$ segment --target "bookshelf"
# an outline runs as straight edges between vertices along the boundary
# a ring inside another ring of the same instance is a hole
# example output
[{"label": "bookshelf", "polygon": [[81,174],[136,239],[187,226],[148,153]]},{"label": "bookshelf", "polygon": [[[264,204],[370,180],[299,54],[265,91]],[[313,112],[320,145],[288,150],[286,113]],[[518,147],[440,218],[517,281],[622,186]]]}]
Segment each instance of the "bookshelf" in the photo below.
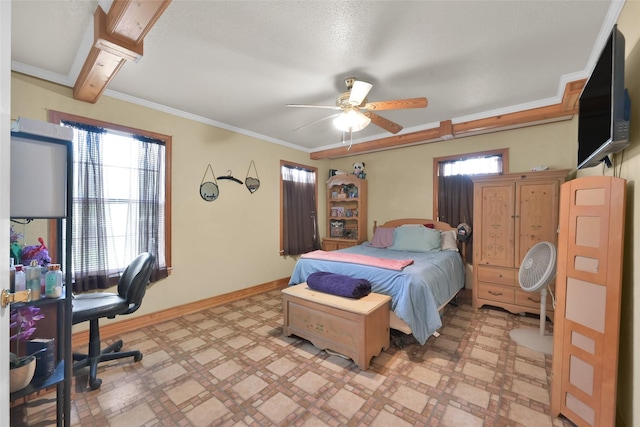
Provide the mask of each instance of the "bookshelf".
[{"label": "bookshelf", "polygon": [[367,240],[367,181],[352,174],[341,174],[332,176],[327,182],[327,237],[323,239],[323,250],[330,251],[354,246]]}]

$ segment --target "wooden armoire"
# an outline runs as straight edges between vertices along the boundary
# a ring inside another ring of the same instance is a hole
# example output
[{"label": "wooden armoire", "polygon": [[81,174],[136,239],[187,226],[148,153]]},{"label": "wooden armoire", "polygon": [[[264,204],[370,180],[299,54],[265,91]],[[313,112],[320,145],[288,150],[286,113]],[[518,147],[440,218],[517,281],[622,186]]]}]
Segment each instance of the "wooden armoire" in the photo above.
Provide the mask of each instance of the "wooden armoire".
[{"label": "wooden armoire", "polygon": [[[521,262],[531,247],[540,241],[547,241],[557,245],[557,236],[560,186],[564,183],[569,170],[549,170],[543,171],[474,177],[473,258],[473,308],[479,308],[485,305],[500,307],[514,313],[526,312],[540,314],[540,292],[533,293],[522,290],[518,281],[518,273]],[[553,319],[553,307],[549,293],[546,316]]]}]

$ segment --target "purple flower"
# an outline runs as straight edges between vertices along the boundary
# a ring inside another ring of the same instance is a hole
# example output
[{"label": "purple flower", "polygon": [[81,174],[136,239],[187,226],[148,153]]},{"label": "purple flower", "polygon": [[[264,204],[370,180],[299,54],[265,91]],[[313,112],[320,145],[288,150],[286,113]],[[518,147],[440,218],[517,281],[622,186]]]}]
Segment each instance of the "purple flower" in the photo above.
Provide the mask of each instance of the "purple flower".
[{"label": "purple flower", "polygon": [[22,234],[14,231],[13,226],[11,226],[10,231],[10,257],[14,258],[14,262],[17,264],[21,264],[21,256],[22,250],[21,245],[17,242],[23,238]]},{"label": "purple flower", "polygon": [[9,338],[11,340],[15,340],[17,341],[29,339],[36,329],[34,326],[37,321],[43,319],[44,315],[40,314],[40,308],[32,306],[22,307],[11,311],[10,320],[10,328],[12,329],[17,328],[17,332]]},{"label": "purple flower", "polygon": [[20,233],[15,231],[14,232],[13,225],[11,225],[10,230],[10,243],[15,243],[19,241],[24,236]]},{"label": "purple flower", "polygon": [[[10,340],[16,340],[16,354],[19,355],[19,342],[28,340],[36,330],[35,323],[39,320],[44,319],[44,315],[40,313],[40,308],[32,306],[28,306],[11,310],[10,319],[10,329],[12,330],[16,329],[16,333],[10,336]],[[22,362],[18,358],[15,363]]]}]

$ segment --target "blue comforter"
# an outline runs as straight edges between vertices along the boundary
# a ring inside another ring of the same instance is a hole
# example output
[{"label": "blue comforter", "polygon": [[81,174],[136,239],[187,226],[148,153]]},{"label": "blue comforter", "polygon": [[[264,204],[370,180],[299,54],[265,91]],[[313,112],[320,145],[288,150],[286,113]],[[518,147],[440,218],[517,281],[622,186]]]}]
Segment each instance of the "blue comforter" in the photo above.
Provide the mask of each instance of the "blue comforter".
[{"label": "blue comforter", "polygon": [[461,256],[457,251],[422,252],[409,252],[375,248],[366,243],[340,250],[344,252],[354,253],[383,258],[400,259],[413,259],[414,263],[399,271],[350,263],[300,258],[297,262],[291,277],[289,284],[294,285],[305,282],[311,273],[322,271],[336,273],[368,280],[371,284],[372,292],[388,295],[392,297],[391,310],[411,328],[413,335],[420,344],[424,344],[429,337],[442,326],[438,308],[464,287],[464,276],[465,272]]}]

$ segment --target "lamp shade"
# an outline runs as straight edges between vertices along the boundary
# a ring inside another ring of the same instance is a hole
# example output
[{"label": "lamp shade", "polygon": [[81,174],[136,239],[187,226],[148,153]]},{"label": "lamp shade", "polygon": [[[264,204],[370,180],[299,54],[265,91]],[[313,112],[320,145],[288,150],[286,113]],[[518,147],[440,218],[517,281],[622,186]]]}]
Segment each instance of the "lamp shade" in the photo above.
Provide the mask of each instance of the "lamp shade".
[{"label": "lamp shade", "polygon": [[371,121],[371,119],[360,112],[354,109],[349,109],[344,112],[334,119],[333,123],[335,127],[344,132],[356,132],[361,130],[368,126]]},{"label": "lamp shade", "polygon": [[11,151],[10,213],[11,218],[31,219],[44,218],[63,218],[67,216],[68,168],[71,158],[71,142],[69,141],[29,134],[21,132],[11,132]]}]

